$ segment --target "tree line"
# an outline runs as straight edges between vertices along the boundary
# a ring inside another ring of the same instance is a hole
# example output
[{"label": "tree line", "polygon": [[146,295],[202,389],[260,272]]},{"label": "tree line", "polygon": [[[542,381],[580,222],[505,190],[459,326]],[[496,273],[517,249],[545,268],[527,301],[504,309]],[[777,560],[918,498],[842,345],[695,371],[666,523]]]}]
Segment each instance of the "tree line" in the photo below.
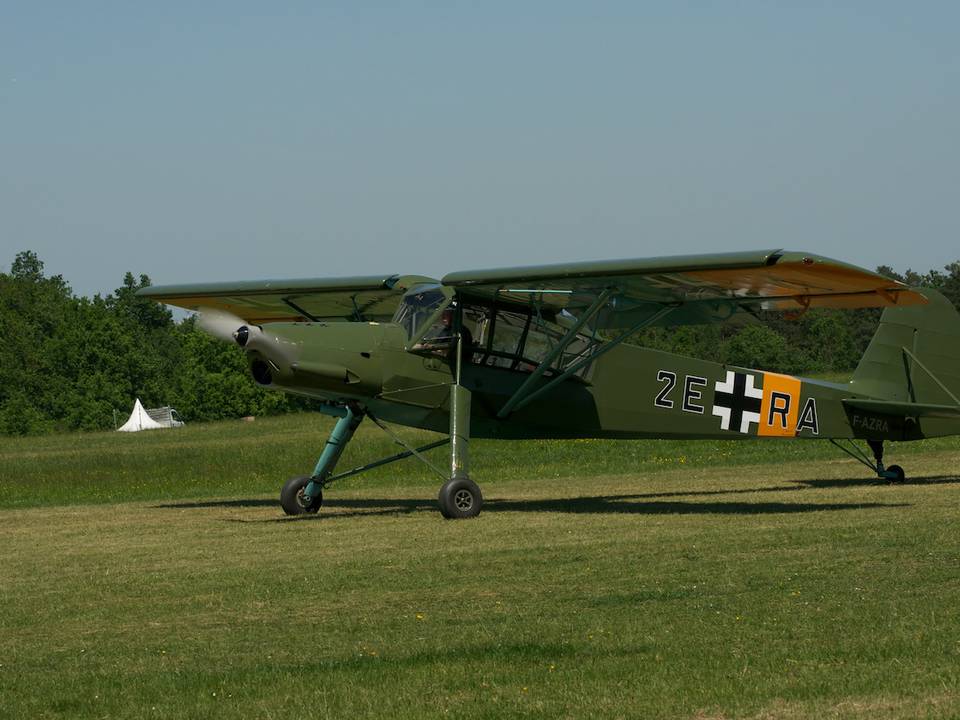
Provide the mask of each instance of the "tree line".
[{"label": "tree line", "polygon": [[[150,284],[148,276],[127,273],[121,286],[107,296],[77,297],[61,275],[46,276],[41,259],[29,250],[17,254],[8,273],[0,272],[0,434],[19,435],[69,430],[100,430],[113,428],[116,413],[124,420],[137,396],[149,407],[173,405],[187,422],[281,413],[308,407],[309,401],[260,388],[250,379],[246,360],[238,347],[216,340],[199,329],[192,317],[177,321],[166,307],[136,296],[137,290]],[[880,310],[843,311],[811,310],[792,320],[781,313],[760,313],[759,322],[730,322],[722,324],[648,329],[635,340],[646,346],[727,363],[790,373],[848,373],[854,369],[877,326]],[[953,262],[942,271],[896,273],[887,266],[877,271],[912,285],[936,287],[960,308],[960,262]]]},{"label": "tree line", "polygon": [[43,262],[31,251],[18,253],[9,272],[0,275],[0,434],[15,435],[70,430],[101,430],[114,428],[115,410],[124,422],[138,396],[146,407],[172,405],[186,420],[207,420],[279,413],[303,406],[303,402],[284,394],[265,391],[250,380],[246,361],[238,347],[213,339],[197,327],[193,317],[175,323],[172,313],[163,306],[135,295],[139,289],[150,284],[148,276],[127,273],[120,288],[105,296],[77,297],[61,275],[45,276]]}]

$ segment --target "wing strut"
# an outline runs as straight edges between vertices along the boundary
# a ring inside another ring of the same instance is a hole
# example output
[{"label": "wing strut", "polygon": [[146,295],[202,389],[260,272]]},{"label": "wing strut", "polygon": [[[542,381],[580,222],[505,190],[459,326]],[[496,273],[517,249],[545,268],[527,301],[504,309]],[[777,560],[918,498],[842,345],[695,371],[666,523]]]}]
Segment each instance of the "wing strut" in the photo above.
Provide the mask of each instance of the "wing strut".
[{"label": "wing strut", "polygon": [[[676,309],[680,304],[663,305],[654,313],[635,324],[612,340],[605,342],[589,355],[576,361],[563,372],[539,388],[531,392],[527,392],[534,378],[530,378],[519,388],[498,413],[498,418],[502,419],[510,412],[522,408],[607,352],[613,349],[635,333],[656,322]],[[572,340],[582,323],[577,323],[560,342],[561,349]],[[549,357],[536,368],[541,375],[553,358]],[[584,316],[592,312],[597,312],[602,303],[595,302]]]},{"label": "wing strut", "polygon": [[282,301],[288,306],[312,322],[319,322],[319,319],[314,316],[295,303],[291,298],[283,298]]}]

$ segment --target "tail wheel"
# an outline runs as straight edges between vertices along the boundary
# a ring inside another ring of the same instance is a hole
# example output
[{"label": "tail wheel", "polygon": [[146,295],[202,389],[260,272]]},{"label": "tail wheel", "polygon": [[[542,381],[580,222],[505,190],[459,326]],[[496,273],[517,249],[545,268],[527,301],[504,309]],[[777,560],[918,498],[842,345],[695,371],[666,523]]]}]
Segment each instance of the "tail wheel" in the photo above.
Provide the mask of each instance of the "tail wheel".
[{"label": "tail wheel", "polygon": [[285,483],[281,491],[280,500],[281,507],[287,515],[314,514],[319,512],[323,501],[322,492],[317,488],[317,494],[311,497],[308,503],[303,492],[311,480],[310,476],[293,477]]},{"label": "tail wheel", "polygon": [[476,517],[481,512],[483,501],[479,486],[468,478],[459,476],[444,483],[439,492],[438,501],[441,513],[445,519],[464,519]]}]

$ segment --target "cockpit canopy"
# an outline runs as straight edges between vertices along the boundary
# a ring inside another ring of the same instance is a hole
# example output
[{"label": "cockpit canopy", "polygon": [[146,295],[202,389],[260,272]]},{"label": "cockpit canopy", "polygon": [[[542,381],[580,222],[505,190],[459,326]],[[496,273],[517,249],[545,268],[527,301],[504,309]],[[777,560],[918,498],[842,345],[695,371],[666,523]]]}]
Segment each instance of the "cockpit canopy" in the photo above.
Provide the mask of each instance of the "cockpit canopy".
[{"label": "cockpit canopy", "polygon": [[[461,356],[466,363],[530,373],[563,338],[574,318],[562,312],[546,311],[512,302],[503,304],[491,303],[482,298],[454,297],[449,289],[436,284],[424,284],[412,288],[404,296],[392,321],[405,329],[409,351],[450,358],[457,335],[458,321],[461,334]],[[585,335],[579,335],[550,366],[558,369],[572,362],[588,350],[595,340]]]},{"label": "cockpit canopy", "polygon": [[[420,337],[427,329],[426,325],[434,316],[440,308],[451,303],[450,291],[446,291],[438,284],[425,284],[413,288],[405,294],[393,318],[393,322],[402,326],[406,332],[408,341],[412,341]],[[446,325],[449,331],[451,325],[448,318]]]}]

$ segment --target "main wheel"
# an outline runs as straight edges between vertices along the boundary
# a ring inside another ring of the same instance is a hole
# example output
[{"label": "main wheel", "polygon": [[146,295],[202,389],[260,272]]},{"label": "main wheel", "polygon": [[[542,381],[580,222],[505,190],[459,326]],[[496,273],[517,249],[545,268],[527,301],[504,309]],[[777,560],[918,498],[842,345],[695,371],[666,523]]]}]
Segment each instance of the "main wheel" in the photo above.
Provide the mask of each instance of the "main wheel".
[{"label": "main wheel", "polygon": [[890,481],[896,483],[905,481],[905,472],[901,466],[897,465],[892,465],[886,468],[886,472],[893,474],[889,478]]},{"label": "main wheel", "polygon": [[293,477],[285,483],[281,491],[280,500],[281,507],[287,515],[312,514],[319,512],[323,501],[322,492],[312,497],[309,503],[305,502],[304,491],[311,480],[310,476]]},{"label": "main wheel", "polygon": [[441,513],[445,519],[463,519],[476,517],[480,513],[483,502],[481,491],[478,485],[466,477],[456,477],[444,483],[439,492],[438,501]]}]

